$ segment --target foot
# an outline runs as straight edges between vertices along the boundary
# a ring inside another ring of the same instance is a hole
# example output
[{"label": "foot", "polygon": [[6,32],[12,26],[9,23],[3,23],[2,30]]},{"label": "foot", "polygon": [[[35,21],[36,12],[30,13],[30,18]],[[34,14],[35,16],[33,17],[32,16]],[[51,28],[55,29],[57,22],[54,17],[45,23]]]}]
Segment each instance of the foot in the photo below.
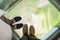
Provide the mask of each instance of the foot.
[{"label": "foot", "polygon": [[28,35],[28,25],[26,23],[23,28],[23,35],[29,36]]},{"label": "foot", "polygon": [[30,35],[35,35],[35,29],[33,25],[31,25],[30,28],[29,32],[30,30]]},{"label": "foot", "polygon": [[30,33],[29,40],[41,40],[39,39],[35,36],[35,29],[33,25],[31,25],[30,27],[30,31],[29,29]]}]

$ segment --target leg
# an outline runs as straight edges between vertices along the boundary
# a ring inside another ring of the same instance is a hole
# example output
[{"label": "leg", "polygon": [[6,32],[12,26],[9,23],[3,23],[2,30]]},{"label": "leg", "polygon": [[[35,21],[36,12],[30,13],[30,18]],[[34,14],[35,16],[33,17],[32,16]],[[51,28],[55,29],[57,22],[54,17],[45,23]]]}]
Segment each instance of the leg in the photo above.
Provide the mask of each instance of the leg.
[{"label": "leg", "polygon": [[13,21],[8,19],[3,15],[1,16],[1,20],[2,20],[9,25],[12,26]]},{"label": "leg", "polygon": [[23,37],[19,40],[28,40],[28,25],[26,23],[23,28]]},{"label": "leg", "polygon": [[1,18],[4,22],[11,26],[11,28],[15,29],[19,29],[24,26],[23,25],[22,23],[13,25],[12,24],[17,22],[21,20],[22,18],[18,16],[19,17],[16,17],[11,20],[8,19],[3,15],[2,14]]},{"label": "leg", "polygon": [[35,36],[35,29],[32,24],[30,27],[30,31],[29,29],[30,33],[29,40],[41,40],[39,39]]}]

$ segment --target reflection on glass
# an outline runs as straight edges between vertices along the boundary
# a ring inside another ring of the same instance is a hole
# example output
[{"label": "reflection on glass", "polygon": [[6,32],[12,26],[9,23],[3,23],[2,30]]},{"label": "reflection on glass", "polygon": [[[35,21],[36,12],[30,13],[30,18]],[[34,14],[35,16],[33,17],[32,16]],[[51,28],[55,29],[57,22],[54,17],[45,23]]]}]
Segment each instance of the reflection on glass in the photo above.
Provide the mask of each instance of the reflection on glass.
[{"label": "reflection on glass", "polygon": [[1,0],[0,3],[0,9],[6,10],[12,6],[18,1],[20,0]]},{"label": "reflection on glass", "polygon": [[60,0],[55,0],[59,5],[60,5]]}]

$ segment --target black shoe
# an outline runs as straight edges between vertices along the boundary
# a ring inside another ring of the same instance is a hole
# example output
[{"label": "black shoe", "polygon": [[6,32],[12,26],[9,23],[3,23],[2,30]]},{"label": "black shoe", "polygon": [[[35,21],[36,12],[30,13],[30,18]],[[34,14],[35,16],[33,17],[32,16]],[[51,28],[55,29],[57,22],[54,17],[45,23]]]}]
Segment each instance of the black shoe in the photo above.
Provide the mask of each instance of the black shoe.
[{"label": "black shoe", "polygon": [[19,24],[17,24],[12,26],[14,30],[15,29],[19,29],[23,27],[23,24],[21,23]]},{"label": "black shoe", "polygon": [[22,18],[19,16],[14,18],[15,22],[17,22],[21,20]]}]

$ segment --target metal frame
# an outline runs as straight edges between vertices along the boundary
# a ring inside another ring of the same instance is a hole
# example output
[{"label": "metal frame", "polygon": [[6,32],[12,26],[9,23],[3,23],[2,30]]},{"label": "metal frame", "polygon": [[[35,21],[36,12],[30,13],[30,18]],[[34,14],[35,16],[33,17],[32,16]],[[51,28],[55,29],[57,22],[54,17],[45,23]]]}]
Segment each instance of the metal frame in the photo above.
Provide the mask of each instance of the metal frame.
[{"label": "metal frame", "polygon": [[46,34],[44,34],[46,35],[42,37],[41,40],[53,40],[60,32],[60,21],[55,27]]},{"label": "metal frame", "polygon": [[[57,0],[49,0],[60,12],[60,1],[57,2]],[[59,2],[59,3],[58,4],[58,2]]]}]

